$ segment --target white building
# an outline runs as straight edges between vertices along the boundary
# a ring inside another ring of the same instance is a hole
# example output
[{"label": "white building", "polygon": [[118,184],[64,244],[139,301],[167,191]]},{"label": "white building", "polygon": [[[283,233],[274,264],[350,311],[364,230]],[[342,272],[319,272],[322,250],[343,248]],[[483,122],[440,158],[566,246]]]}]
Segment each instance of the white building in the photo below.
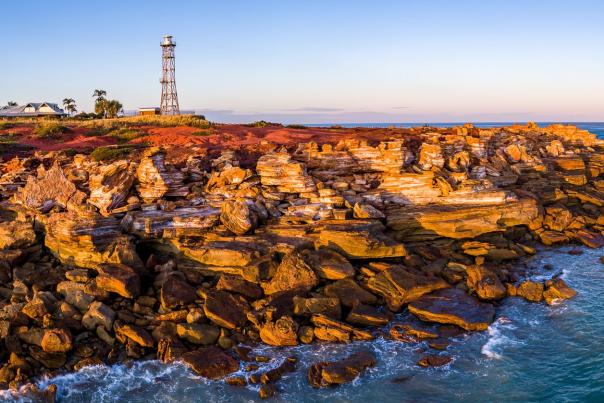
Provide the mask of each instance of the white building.
[{"label": "white building", "polygon": [[13,117],[38,117],[51,116],[62,117],[68,115],[56,103],[43,102],[39,103],[29,103],[25,105],[17,106],[6,106],[0,107],[0,117],[8,118]]}]

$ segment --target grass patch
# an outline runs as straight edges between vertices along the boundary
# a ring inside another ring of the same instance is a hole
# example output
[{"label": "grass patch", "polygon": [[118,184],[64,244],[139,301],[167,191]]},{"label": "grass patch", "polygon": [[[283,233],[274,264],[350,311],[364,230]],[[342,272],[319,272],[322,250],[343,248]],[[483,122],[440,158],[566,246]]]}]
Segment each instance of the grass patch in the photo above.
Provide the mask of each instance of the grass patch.
[{"label": "grass patch", "polygon": [[211,130],[199,130],[192,133],[191,134],[191,135],[196,136],[209,136],[213,134]]},{"label": "grass patch", "polygon": [[39,125],[34,129],[34,133],[38,138],[45,139],[59,139],[64,134],[71,130],[65,126],[59,124],[59,123],[54,122],[44,123]]},{"label": "grass patch", "polygon": [[130,154],[134,147],[128,146],[120,146],[116,147],[108,146],[102,146],[94,149],[90,155],[94,160],[99,162],[104,161],[114,160],[125,157]]},{"label": "grass patch", "polygon": [[96,137],[103,136],[107,134],[112,130],[111,128],[93,127],[93,128],[85,133],[84,132],[84,136],[89,137]]},{"label": "grass patch", "polygon": [[289,124],[291,125],[287,125],[286,128],[295,129],[307,129],[307,126],[299,124]]},{"label": "grass patch", "polygon": [[9,133],[0,135],[0,156],[6,153],[15,153],[27,151],[33,149],[33,147],[25,144],[20,144],[16,139],[17,136],[12,133]]},{"label": "grass patch", "polygon": [[108,135],[117,139],[118,144],[123,144],[140,137],[146,136],[147,134],[134,129],[124,127],[122,128],[116,129],[109,132]]},{"label": "grass patch", "polygon": [[204,116],[198,115],[182,115],[168,116],[155,115],[151,116],[141,116],[123,117],[110,119],[80,120],[74,121],[74,123],[86,127],[103,128],[107,128],[111,130],[124,127],[129,128],[133,128],[143,126],[170,127],[183,126],[193,127],[203,129],[211,127],[213,124],[206,120]]}]

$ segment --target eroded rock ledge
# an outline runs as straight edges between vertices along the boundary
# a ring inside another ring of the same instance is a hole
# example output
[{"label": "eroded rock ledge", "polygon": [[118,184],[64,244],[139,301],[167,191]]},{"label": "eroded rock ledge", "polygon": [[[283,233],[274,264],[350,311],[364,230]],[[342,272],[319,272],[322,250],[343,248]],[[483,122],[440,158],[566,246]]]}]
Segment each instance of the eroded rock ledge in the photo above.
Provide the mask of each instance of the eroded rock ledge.
[{"label": "eroded rock ledge", "polygon": [[[302,144],[290,150],[266,143],[254,166],[240,167],[236,150],[224,151],[220,157],[192,154],[175,162],[168,161],[169,149],[148,149],[136,159],[100,164],[83,155],[68,156],[61,151],[0,163],[0,388],[16,387],[32,377],[104,362],[110,364],[132,358],[158,358],[166,363],[180,359],[201,375],[213,379],[225,378],[243,366],[251,375],[226,379],[230,384],[262,383],[261,394],[268,397],[276,391],[272,385],[284,374],[295,369],[294,357],[267,372],[250,361],[263,362],[243,346],[262,342],[280,347],[301,343],[369,340],[385,333],[379,329],[393,321],[394,314],[408,308],[419,320],[441,324],[439,329],[422,327],[421,323],[394,323],[387,337],[406,342],[428,339],[433,350],[447,349],[449,335],[486,329],[497,314],[493,302],[512,295],[549,303],[575,295],[559,277],[541,284],[529,281],[519,258],[534,254],[537,242],[547,245],[574,242],[596,248],[604,245],[604,148],[594,135],[571,126],[554,125],[546,128],[531,125],[482,130],[469,125],[450,129],[420,128],[376,145],[351,139],[334,144]],[[316,363],[308,374],[311,384],[321,386],[351,381],[375,360],[364,352],[341,362]],[[427,354],[418,365],[446,365],[450,360],[446,356]]]}]

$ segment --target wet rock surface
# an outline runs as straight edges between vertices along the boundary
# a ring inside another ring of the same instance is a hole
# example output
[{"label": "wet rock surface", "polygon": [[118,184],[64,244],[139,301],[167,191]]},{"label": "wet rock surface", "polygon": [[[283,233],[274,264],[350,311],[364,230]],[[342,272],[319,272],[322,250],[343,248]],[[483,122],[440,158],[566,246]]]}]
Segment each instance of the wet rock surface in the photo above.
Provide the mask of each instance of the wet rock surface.
[{"label": "wet rock surface", "polygon": [[[263,343],[275,346],[293,346],[301,343],[370,340],[385,334],[404,343],[425,340],[433,350],[446,350],[453,332],[486,330],[496,316],[496,305],[507,295],[550,304],[574,297],[576,293],[558,276],[535,282],[517,260],[533,255],[538,244],[553,245],[572,243],[598,248],[604,245],[604,146],[592,135],[569,126],[540,127],[529,125],[484,130],[468,125],[448,129],[416,128],[375,145],[361,140],[343,140],[335,144],[306,143],[290,149],[267,143],[253,153],[236,150],[208,153],[193,149],[176,159],[169,147],[144,149],[137,159],[100,163],[83,154],[49,153],[0,162],[0,385],[15,387],[39,376],[78,369],[93,363],[113,363],[156,356],[166,362],[181,360],[202,376],[217,380],[239,370],[239,361],[262,361],[242,354],[242,346]],[[326,360],[311,367],[309,381],[318,388],[352,381],[375,362],[375,357],[362,352],[338,363]],[[278,392],[274,384],[290,371],[292,362],[230,382],[263,384],[266,398]],[[416,324],[396,323],[386,330],[397,313],[406,309],[422,321],[443,325],[437,330]],[[426,352],[419,365],[445,366],[447,356]]]}]

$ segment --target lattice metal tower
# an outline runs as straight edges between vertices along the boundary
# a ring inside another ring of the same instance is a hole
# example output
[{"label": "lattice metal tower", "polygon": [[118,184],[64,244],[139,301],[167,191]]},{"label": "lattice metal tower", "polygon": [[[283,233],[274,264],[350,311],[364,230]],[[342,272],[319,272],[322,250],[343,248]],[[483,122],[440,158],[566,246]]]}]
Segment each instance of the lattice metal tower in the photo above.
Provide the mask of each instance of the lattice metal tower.
[{"label": "lattice metal tower", "polygon": [[172,36],[166,35],[161,45],[162,51],[162,77],[160,80],[162,87],[160,110],[161,115],[180,115],[175,79],[175,49],[176,43],[172,41]]}]

